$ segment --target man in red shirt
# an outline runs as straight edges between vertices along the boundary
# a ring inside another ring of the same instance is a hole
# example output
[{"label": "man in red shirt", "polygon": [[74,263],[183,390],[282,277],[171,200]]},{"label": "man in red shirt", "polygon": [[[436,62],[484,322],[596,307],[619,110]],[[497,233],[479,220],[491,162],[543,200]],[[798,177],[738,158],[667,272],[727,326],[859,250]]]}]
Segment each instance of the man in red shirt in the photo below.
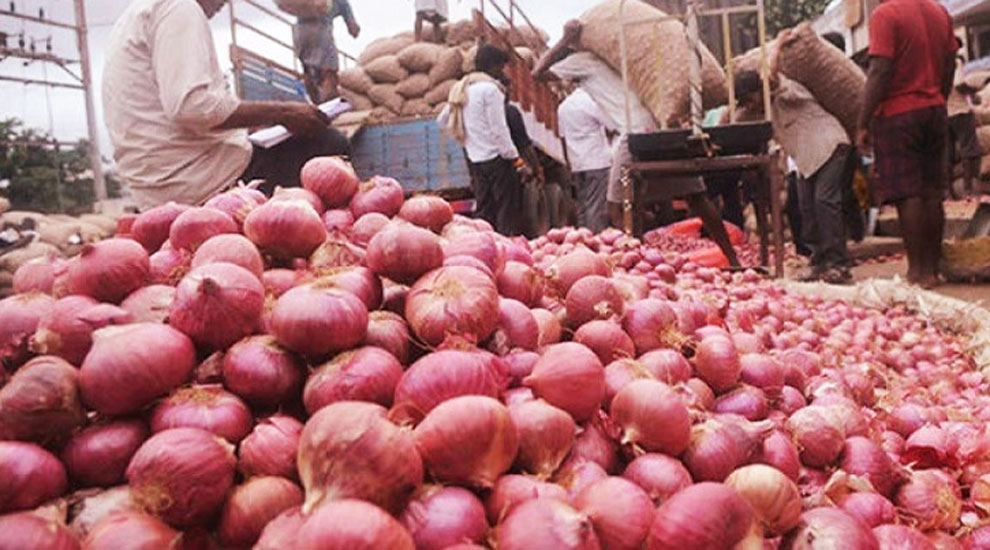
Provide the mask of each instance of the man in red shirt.
[{"label": "man in red shirt", "polygon": [[944,222],[943,198],[948,178],[947,151],[948,128],[946,102],[954,76],[954,56],[957,46],[950,17],[944,7],[932,0],[885,0],[874,12],[870,20],[870,64],[857,141],[864,149],[872,143],[876,159],[876,190],[882,202],[896,205],[909,262],[908,280],[927,288],[937,284]]}]

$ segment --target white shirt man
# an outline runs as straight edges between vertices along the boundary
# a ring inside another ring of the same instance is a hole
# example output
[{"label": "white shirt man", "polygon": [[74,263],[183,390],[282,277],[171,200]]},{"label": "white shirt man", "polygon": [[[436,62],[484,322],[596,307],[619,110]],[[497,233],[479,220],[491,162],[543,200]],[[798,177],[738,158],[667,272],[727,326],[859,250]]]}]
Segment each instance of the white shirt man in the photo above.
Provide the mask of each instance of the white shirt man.
[{"label": "white shirt man", "polygon": [[558,117],[561,134],[565,141],[573,179],[578,195],[578,220],[580,225],[588,228],[597,233],[607,227],[606,194],[612,160],[611,147],[606,133],[615,130],[615,126],[586,91],[579,87],[566,98],[558,107]]}]

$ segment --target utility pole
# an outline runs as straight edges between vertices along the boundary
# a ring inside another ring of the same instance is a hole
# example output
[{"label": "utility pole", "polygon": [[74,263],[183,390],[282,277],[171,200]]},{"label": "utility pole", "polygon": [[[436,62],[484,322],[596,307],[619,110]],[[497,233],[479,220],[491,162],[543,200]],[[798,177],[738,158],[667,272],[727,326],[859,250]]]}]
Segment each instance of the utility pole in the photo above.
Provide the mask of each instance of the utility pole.
[{"label": "utility pole", "polygon": [[81,64],[81,74],[85,98],[87,123],[90,145],[89,154],[92,167],[94,182],[94,189],[97,200],[107,200],[107,191],[99,145],[98,124],[95,108],[90,55],[88,45],[88,31],[83,0],[74,0],[77,40]]}]

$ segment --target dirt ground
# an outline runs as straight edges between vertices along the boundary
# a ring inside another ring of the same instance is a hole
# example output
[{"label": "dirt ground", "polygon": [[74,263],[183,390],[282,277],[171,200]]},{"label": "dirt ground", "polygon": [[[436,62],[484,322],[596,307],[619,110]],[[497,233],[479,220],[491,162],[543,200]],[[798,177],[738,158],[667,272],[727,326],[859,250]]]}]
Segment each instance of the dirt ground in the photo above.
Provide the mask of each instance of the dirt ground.
[{"label": "dirt ground", "polygon": [[[933,290],[938,293],[972,303],[978,303],[985,307],[990,309],[990,284],[944,284]],[[896,260],[896,261],[877,264],[867,264],[853,268],[853,273],[857,282],[871,278],[892,278],[897,275],[903,277],[907,270],[907,260]]]}]

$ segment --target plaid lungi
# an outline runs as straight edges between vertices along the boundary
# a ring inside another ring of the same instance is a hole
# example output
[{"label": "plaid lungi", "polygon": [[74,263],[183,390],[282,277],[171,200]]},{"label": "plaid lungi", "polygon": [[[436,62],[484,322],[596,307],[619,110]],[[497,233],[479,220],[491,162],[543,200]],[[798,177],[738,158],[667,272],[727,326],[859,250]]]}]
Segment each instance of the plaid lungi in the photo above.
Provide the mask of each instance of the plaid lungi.
[{"label": "plaid lungi", "polygon": [[883,203],[893,203],[910,198],[941,198],[948,184],[948,119],[945,105],[923,108],[887,117],[878,117],[872,122],[872,132],[876,163],[875,191],[878,199]]}]

